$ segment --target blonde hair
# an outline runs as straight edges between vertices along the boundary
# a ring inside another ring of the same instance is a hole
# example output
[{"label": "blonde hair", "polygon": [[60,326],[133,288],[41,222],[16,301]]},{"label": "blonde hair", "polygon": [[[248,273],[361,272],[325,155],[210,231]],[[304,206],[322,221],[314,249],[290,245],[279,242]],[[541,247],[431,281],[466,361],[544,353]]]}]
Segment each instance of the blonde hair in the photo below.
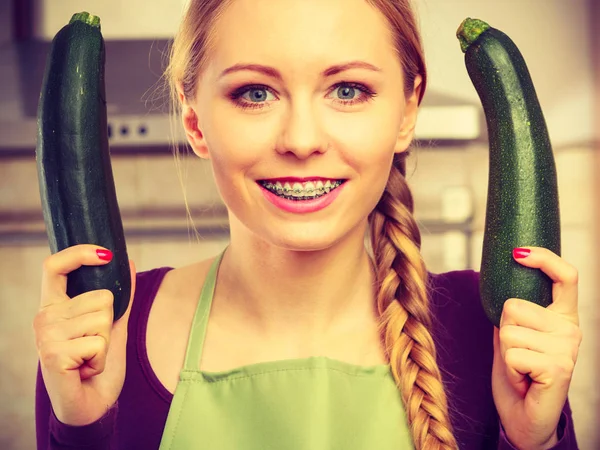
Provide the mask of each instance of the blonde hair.
[{"label": "blonde hair", "polygon": [[[448,403],[436,357],[436,348],[430,331],[432,323],[427,287],[427,271],[420,252],[421,236],[413,215],[413,199],[405,178],[407,152],[395,155],[387,184],[379,203],[369,216],[369,235],[375,263],[378,290],[376,302],[379,314],[381,337],[395,381],[400,391],[415,446],[418,450],[458,449],[453,433],[448,411]],[[171,87],[173,111],[177,114],[180,107],[177,88],[181,87],[187,100],[195,98],[199,75],[205,66],[212,42],[212,26],[232,0],[191,0],[171,49],[169,65],[165,74]],[[426,83],[426,71],[421,41],[415,17],[409,0],[365,0],[380,10],[387,19],[405,75],[405,96],[413,93],[415,77],[420,74],[422,80],[419,103],[424,92]]]}]

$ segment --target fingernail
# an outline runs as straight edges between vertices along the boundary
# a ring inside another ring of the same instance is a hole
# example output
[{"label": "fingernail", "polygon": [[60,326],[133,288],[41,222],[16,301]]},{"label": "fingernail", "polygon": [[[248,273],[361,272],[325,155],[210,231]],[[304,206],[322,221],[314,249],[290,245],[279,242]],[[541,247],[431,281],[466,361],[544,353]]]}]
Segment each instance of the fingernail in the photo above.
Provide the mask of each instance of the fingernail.
[{"label": "fingernail", "polygon": [[111,261],[113,256],[112,252],[108,250],[97,249],[96,252],[96,253],[99,258],[100,259],[106,261]]},{"label": "fingernail", "polygon": [[531,252],[531,250],[530,249],[520,248],[514,248],[513,251],[513,256],[514,258],[519,259],[527,257]]}]

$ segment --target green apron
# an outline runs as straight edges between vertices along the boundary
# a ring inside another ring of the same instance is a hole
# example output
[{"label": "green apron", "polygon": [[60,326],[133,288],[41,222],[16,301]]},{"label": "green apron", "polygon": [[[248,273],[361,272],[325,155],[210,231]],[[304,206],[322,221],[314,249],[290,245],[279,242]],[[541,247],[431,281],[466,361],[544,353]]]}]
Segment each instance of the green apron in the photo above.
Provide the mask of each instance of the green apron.
[{"label": "green apron", "polygon": [[346,450],[360,449],[395,450],[414,448],[408,429],[399,391],[395,384],[389,365],[360,366],[321,356],[305,358],[257,363],[222,372],[207,372],[198,370],[219,264],[226,249],[216,257],[206,278],[194,317],[186,352],[184,367],[181,372],[162,437],[160,450],[208,449],[213,450]]}]

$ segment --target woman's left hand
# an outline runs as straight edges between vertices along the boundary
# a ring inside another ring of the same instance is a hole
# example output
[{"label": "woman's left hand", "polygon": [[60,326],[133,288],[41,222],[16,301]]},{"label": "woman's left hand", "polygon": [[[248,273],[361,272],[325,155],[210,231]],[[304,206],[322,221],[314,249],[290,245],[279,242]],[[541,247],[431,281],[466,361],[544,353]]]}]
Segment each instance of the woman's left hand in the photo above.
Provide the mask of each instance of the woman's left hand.
[{"label": "woman's left hand", "polygon": [[520,450],[552,448],[558,442],[557,427],[567,396],[582,336],[579,326],[578,309],[578,273],[576,269],[551,251],[538,247],[525,247],[532,252],[525,257],[518,258],[513,251],[516,260],[524,266],[540,269],[553,280],[552,296],[554,302],[546,308],[522,299],[508,299],[504,305],[499,328],[494,327],[494,355],[492,375],[492,385],[494,401],[503,427],[508,440]]}]

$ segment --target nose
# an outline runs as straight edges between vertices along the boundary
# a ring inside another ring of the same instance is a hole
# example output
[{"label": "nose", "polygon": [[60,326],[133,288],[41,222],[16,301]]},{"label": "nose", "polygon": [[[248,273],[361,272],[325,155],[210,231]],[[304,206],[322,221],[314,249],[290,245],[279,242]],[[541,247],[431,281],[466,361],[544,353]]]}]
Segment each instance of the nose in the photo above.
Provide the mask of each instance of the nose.
[{"label": "nose", "polygon": [[283,121],[281,135],[277,146],[277,150],[280,154],[291,153],[300,159],[304,159],[315,153],[324,153],[327,148],[326,140],[322,128],[322,124],[314,107],[307,101],[290,107],[287,115]]}]

